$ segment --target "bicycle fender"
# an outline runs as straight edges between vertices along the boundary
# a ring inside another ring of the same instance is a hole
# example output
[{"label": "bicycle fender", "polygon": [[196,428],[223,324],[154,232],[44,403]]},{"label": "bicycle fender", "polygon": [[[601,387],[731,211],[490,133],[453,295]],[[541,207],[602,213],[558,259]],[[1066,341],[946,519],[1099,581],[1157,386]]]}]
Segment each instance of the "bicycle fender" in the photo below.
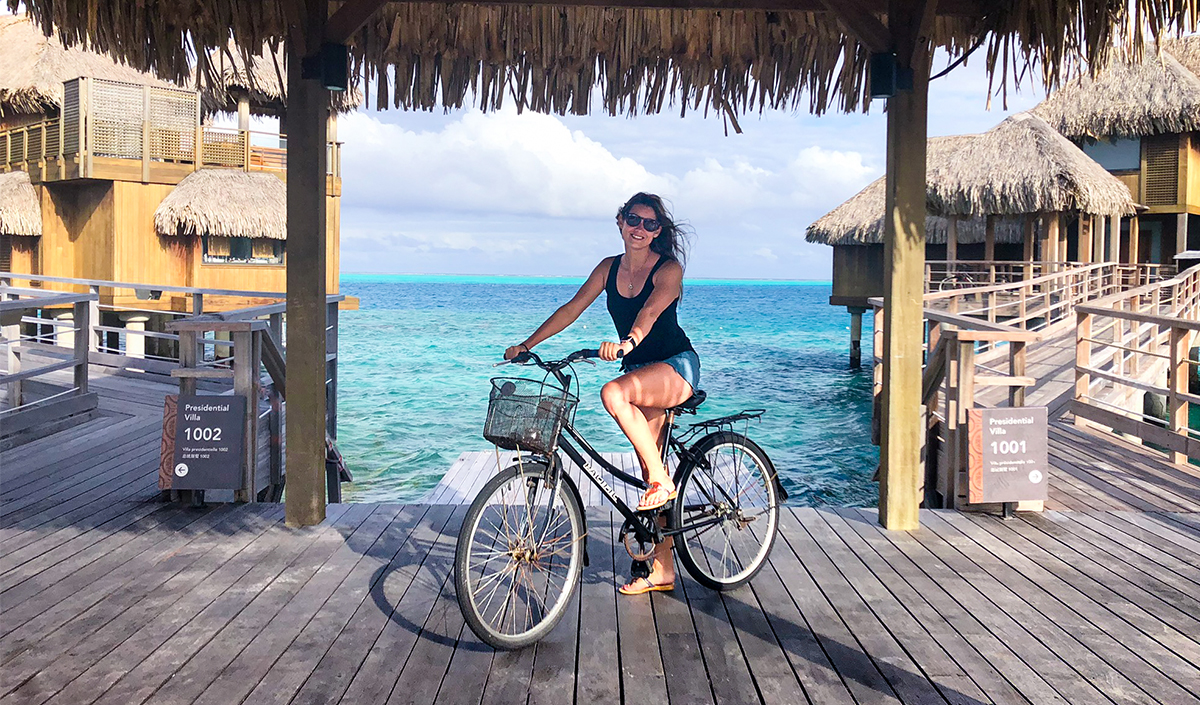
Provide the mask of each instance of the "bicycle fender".
[{"label": "bicycle fender", "polygon": [[565,472],[559,472],[559,480],[564,481],[568,489],[581,509],[581,513],[584,526],[583,543],[583,563],[585,567],[590,566],[590,559],[588,551],[587,524],[587,520],[586,509],[579,490],[573,479]]}]

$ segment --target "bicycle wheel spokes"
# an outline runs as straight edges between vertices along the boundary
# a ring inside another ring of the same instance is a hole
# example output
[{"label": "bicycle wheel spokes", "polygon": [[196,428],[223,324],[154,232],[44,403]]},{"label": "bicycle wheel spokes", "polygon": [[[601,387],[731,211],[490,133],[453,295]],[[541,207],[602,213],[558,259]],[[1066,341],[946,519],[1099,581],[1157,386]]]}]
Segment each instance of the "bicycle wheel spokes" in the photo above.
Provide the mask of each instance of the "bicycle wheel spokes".
[{"label": "bicycle wheel spokes", "polygon": [[570,595],[570,577],[581,552],[574,534],[576,529],[562,492],[549,490],[540,475],[516,473],[493,489],[469,529],[469,544],[466,559],[466,588],[470,602],[486,630],[501,637],[519,637],[528,633],[553,614]]},{"label": "bicycle wheel spokes", "polygon": [[777,517],[773,488],[773,470],[749,449],[737,443],[725,443],[714,446],[705,453],[704,462],[693,468],[682,491],[682,526],[696,527],[682,532],[677,539],[686,543],[685,548],[715,583],[736,583],[757,569],[770,547]]}]

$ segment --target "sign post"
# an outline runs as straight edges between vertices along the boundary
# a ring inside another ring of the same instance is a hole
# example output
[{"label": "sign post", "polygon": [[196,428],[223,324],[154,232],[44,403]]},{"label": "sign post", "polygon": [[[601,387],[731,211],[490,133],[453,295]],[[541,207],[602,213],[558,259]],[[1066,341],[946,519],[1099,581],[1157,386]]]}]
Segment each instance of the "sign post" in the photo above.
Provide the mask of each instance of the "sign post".
[{"label": "sign post", "polygon": [[[164,467],[160,477],[169,476],[169,489],[188,490],[242,489],[243,476],[246,399],[240,396],[192,395],[179,395],[172,411],[175,430],[170,465]],[[164,426],[172,420],[165,417]]]},{"label": "sign post", "polygon": [[1047,496],[1048,459],[1047,454],[1047,407],[1017,407],[1013,408],[978,408],[970,410],[968,469],[969,486],[967,499],[971,503],[1014,503],[1024,501],[1044,501]]}]

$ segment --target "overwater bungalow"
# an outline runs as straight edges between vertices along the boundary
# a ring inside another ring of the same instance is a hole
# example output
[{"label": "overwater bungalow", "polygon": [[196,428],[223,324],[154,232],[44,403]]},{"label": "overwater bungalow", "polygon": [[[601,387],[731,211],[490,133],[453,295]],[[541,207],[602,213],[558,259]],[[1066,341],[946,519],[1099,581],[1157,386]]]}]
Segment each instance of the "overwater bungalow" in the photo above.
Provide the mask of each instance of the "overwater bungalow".
[{"label": "overwater bungalow", "polygon": [[[155,286],[281,293],[286,287],[286,213],[283,182],[287,161],[286,133],[252,131],[250,115],[278,116],[283,113],[283,59],[266,51],[247,60],[240,51],[211,52],[199,65],[184,88],[117,62],[107,55],[77,47],[69,48],[35,28],[27,16],[0,17],[0,176],[0,223],[18,223],[0,239],[0,272],[94,281],[103,324],[161,331],[169,312],[194,312],[195,300],[187,293],[156,290]],[[336,111],[353,107],[355,94],[331,102],[326,189],[327,291],[337,293],[341,190],[339,145],[336,135]],[[98,347],[115,351],[140,338],[111,334]],[[215,126],[214,114],[237,112],[237,127]],[[218,295],[206,299],[205,310],[218,311],[227,305]],[[70,289],[67,283],[46,280],[33,282],[48,289]],[[69,320],[69,309],[44,311],[45,315]],[[139,288],[110,286],[104,282],[136,283]]]},{"label": "overwater bungalow", "polygon": [[1120,262],[1172,263],[1174,255],[1200,246],[1200,99],[1200,36],[1163,40],[1159,46],[1148,46],[1142,60],[1117,60],[1094,77],[1086,73],[1055,91],[1033,111],[1124,183],[1144,210],[1120,228]]},{"label": "overwater bungalow", "polygon": [[[1113,223],[1133,214],[1137,207],[1123,183],[1037,117],[1026,113],[1012,116],[984,134],[930,138],[927,144],[926,286],[933,289],[955,283],[946,281],[952,270],[959,277],[995,279],[1006,271],[1016,271],[1016,263],[1041,263],[1042,268],[1066,261],[1115,261],[1111,248],[1101,251],[1091,236],[1097,229],[1094,219],[1111,218]],[[885,179],[880,178],[809,226],[805,239],[834,247],[832,305],[847,306],[856,320],[868,305],[868,299],[884,294]]]}]

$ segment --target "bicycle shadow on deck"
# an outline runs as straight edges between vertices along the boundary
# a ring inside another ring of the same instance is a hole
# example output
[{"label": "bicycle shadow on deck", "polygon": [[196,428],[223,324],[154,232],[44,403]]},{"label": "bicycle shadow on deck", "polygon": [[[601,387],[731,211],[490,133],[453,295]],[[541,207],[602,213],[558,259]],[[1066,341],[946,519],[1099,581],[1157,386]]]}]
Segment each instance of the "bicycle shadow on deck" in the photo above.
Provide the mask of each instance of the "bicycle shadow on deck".
[{"label": "bicycle shadow on deck", "polygon": [[[984,701],[939,682],[937,674],[928,678],[918,669],[905,669],[869,655],[857,642],[849,644],[812,630],[799,604],[794,605],[801,619],[794,620],[760,604],[753,583],[730,592],[687,597],[677,584],[675,592],[631,597],[616,595],[615,600],[674,600],[687,608],[731,625],[740,633],[777,646],[791,664],[792,672],[801,688],[810,694],[814,684],[795,659],[804,659],[817,668],[833,668],[847,687],[846,702],[853,702],[852,692],[870,688],[882,699],[908,700],[901,693],[934,689],[945,701],[959,705],[983,705]],[[418,564],[402,562],[400,555],[377,569],[371,576],[370,596],[376,608],[396,626],[423,640],[464,652],[496,652],[478,640],[463,623],[455,594],[453,567],[456,540],[464,508],[459,509],[432,540],[410,538],[402,554],[421,557]],[[620,563],[625,555],[615,536],[617,526],[590,521],[591,551],[613,550]],[[609,585],[614,590],[626,580],[604,559],[584,569],[582,583],[586,585]],[[732,615],[740,608],[761,613],[764,619],[740,620]],[[562,646],[545,641],[538,643],[539,654]],[[574,652],[566,657],[577,664],[575,639],[565,645]],[[796,645],[808,643],[818,647],[807,653]],[[613,531],[613,537],[600,536],[597,531]],[[617,607],[605,598],[604,609]],[[753,676],[755,664],[748,658],[748,666]],[[712,648],[723,651],[724,644],[712,644]],[[776,549],[793,550],[784,543]],[[853,680],[860,688],[849,687]]]}]

